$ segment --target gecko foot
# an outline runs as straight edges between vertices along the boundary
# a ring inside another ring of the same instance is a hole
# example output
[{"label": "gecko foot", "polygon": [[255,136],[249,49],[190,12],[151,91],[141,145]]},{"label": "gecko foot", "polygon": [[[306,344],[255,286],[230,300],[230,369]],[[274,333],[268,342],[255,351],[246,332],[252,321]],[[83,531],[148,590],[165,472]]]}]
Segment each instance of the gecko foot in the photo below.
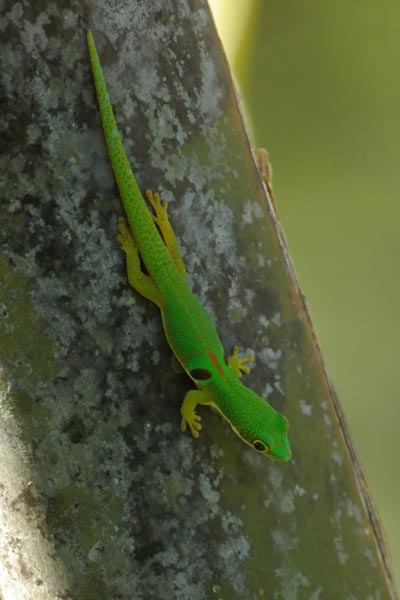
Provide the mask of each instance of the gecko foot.
[{"label": "gecko foot", "polygon": [[181,409],[182,418],[180,428],[181,432],[185,432],[188,424],[193,438],[199,438],[199,433],[202,427],[200,422],[202,417],[194,412],[189,415],[183,416],[183,412]]},{"label": "gecko foot", "polygon": [[182,404],[180,411],[182,418],[180,428],[182,432],[186,431],[188,424],[190,429],[191,433],[194,438],[198,438],[201,427],[200,420],[201,422],[201,416],[196,413],[195,409],[198,402],[202,400],[203,393],[197,390],[190,390],[186,395]]},{"label": "gecko foot", "polygon": [[243,358],[239,358],[238,354],[239,350],[237,345],[233,347],[232,355],[228,357],[228,361],[235,375],[239,378],[241,378],[243,374],[246,374],[250,372],[250,368],[244,363],[252,362],[254,359],[254,355],[249,355]]},{"label": "gecko foot", "polygon": [[150,190],[146,190],[145,193],[147,199],[153,210],[152,217],[155,224],[158,228],[171,257],[183,277],[186,277],[186,271],[184,263],[181,256],[179,246],[174,232],[168,217],[168,202],[161,202],[160,196],[158,193],[154,193]]},{"label": "gecko foot", "polygon": [[168,222],[168,214],[167,216],[168,202],[161,202],[160,196],[158,193],[154,193],[150,190],[148,188],[145,192],[146,197],[148,201],[151,205],[154,211],[153,219],[155,223],[159,226],[163,224]]},{"label": "gecko foot", "polygon": [[137,251],[136,245],[126,220],[124,217],[120,217],[118,221],[118,226],[119,234],[117,238],[121,248],[127,255]]}]

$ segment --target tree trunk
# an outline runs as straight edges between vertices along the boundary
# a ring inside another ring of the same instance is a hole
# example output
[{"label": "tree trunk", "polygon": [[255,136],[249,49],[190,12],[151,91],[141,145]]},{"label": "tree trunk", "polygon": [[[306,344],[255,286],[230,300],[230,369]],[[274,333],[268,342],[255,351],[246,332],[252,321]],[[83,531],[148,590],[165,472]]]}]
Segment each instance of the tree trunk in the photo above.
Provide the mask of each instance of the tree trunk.
[{"label": "tree trunk", "polygon": [[[324,599],[385,600],[396,597],[381,530],[344,418],[327,374],[275,211],[258,174],[244,129],[228,67],[205,0],[119,0],[114,3],[67,0],[26,4],[6,1],[2,21],[2,157],[0,289],[0,457],[0,589],[3,600],[75,599],[80,600]],[[123,255],[116,240],[116,223],[122,209],[106,154],[85,43],[85,30],[92,28],[129,158],[142,188],[156,188],[170,204],[169,213],[181,247],[193,289],[212,314],[226,350],[237,343],[243,352],[255,351],[257,363],[244,382],[289,417],[293,460],[288,464],[274,463],[245,446],[218,415],[202,409],[203,429],[198,441],[179,431],[179,406],[191,384],[167,346],[158,309],[128,288]]]}]

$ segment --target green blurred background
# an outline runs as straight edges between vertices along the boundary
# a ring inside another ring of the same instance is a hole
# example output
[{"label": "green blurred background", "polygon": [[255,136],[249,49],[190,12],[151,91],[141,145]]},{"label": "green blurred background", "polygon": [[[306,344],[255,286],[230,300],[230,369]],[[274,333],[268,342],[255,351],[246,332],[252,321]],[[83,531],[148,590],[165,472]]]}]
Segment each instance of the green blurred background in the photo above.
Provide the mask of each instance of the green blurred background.
[{"label": "green blurred background", "polygon": [[389,542],[396,578],[400,582],[400,533],[399,528],[400,456],[400,369],[398,364],[400,324],[399,296],[400,292],[400,207],[398,196],[400,128],[399,121],[400,95],[400,0],[382,0],[378,3],[371,0],[212,0],[211,6],[240,91],[253,145],[269,149],[273,168],[273,183],[278,211],[301,284],[308,301],[327,365],[337,390],[371,486],[374,498]]}]

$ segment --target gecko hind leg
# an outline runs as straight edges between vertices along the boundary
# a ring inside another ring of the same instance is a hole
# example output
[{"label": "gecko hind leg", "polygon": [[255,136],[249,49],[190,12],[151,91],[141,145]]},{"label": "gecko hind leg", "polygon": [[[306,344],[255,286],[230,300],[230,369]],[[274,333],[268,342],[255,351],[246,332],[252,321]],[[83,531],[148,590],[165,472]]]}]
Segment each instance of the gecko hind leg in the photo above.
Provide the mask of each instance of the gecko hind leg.
[{"label": "gecko hind leg", "polygon": [[154,210],[153,219],[160,231],[163,239],[170,255],[181,274],[186,278],[186,268],[180,253],[179,246],[174,232],[167,214],[168,204],[167,202],[161,202],[160,196],[158,193],[154,193],[150,190],[146,190],[145,193],[147,199]]},{"label": "gecko hind leg", "polygon": [[228,362],[232,369],[235,375],[239,378],[241,378],[243,374],[246,374],[250,372],[250,368],[245,363],[251,362],[254,360],[254,356],[250,355],[243,358],[239,358],[238,353],[239,351],[238,346],[234,346],[232,351],[232,355],[228,357]]},{"label": "gecko hind leg", "polygon": [[138,248],[127,223],[125,217],[120,217],[118,223],[119,234],[117,238],[121,248],[126,253],[126,261],[128,280],[130,285],[141,295],[145,297],[159,306],[161,306],[162,302],[161,293],[150,276],[142,272]]}]

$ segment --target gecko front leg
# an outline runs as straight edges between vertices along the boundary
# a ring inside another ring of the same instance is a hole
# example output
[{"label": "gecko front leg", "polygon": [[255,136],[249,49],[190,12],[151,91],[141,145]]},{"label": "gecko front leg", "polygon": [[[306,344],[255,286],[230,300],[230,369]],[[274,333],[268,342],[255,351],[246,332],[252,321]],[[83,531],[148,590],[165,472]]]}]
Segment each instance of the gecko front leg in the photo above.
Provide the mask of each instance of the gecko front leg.
[{"label": "gecko front leg", "polygon": [[239,351],[238,346],[234,346],[232,351],[232,355],[227,358],[228,362],[232,369],[235,375],[239,378],[241,378],[243,374],[247,374],[250,372],[250,368],[244,363],[252,362],[254,359],[254,355],[249,355],[243,358],[239,358],[238,353]]},{"label": "gecko front leg", "polygon": [[212,398],[206,392],[199,390],[190,390],[185,396],[185,397],[180,410],[182,419],[180,428],[182,432],[185,432],[188,424],[192,435],[195,438],[199,437],[199,433],[201,429],[201,416],[196,413],[195,409],[197,404],[208,405],[208,406],[213,404]]}]

